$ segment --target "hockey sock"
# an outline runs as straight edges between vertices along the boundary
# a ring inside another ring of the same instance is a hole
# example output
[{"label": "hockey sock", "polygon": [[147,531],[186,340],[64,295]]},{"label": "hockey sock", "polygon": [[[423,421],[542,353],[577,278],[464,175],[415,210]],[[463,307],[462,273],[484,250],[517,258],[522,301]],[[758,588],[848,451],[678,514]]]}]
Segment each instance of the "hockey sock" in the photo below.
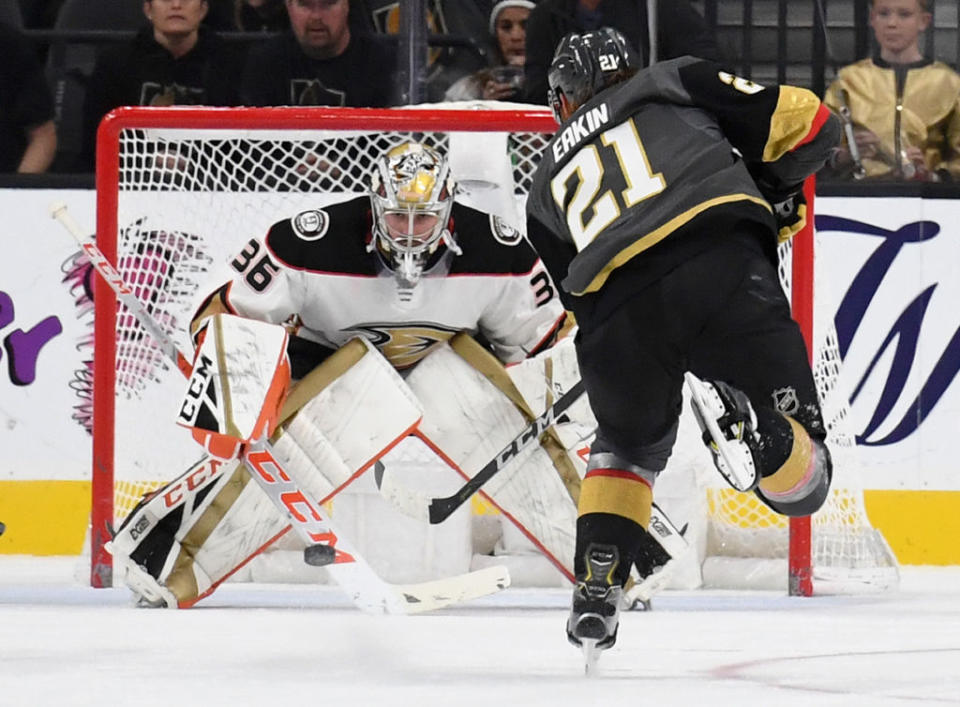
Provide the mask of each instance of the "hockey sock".
[{"label": "hockey sock", "polygon": [[622,586],[626,580],[640,544],[645,527],[649,524],[652,504],[652,489],[646,481],[633,473],[621,469],[591,469],[585,477],[581,489],[578,507],[577,538],[574,560],[574,574],[581,577],[585,569],[583,556],[590,543],[609,544],[617,546],[621,560],[617,570],[617,578]]},{"label": "hockey sock", "polygon": [[757,428],[761,441],[754,453],[761,477],[766,477],[776,474],[784,465],[792,454],[794,445],[794,429],[790,419],[770,408],[754,405],[754,409],[757,419]]},{"label": "hockey sock", "polygon": [[780,432],[772,437],[764,434],[762,478],[757,489],[757,494],[773,509],[786,515],[807,515],[816,511],[824,501],[829,487],[831,464],[829,452],[824,444],[812,438],[803,426],[794,420],[771,412],[779,418],[779,424],[789,428],[787,433]]}]

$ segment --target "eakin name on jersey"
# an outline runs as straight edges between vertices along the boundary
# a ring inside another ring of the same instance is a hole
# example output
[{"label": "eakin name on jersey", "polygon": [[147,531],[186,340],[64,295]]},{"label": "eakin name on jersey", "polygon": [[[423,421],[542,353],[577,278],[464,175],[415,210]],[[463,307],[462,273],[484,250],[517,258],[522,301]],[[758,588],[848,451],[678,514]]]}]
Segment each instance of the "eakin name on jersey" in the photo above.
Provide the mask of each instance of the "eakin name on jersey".
[{"label": "eakin name on jersey", "polygon": [[319,209],[309,210],[274,224],[263,239],[252,238],[229,263],[228,272],[217,279],[218,287],[204,298],[194,321],[218,310],[238,315],[287,326],[293,334],[334,350],[356,336],[366,337],[398,370],[412,366],[435,347],[462,331],[482,336],[504,363],[521,360],[552,344],[565,315],[553,285],[537,255],[525,240],[504,238],[514,232],[489,215],[455,202],[449,227],[463,253],[458,256],[441,244],[415,288],[402,290],[378,253],[369,249],[372,237],[369,198],[359,197]]},{"label": "eakin name on jersey", "polygon": [[777,232],[771,206],[753,178],[759,174],[774,191],[795,189],[818,164],[822,164],[839,137],[839,124],[811,91],[791,86],[763,87],[723,71],[718,64],[687,56],[656,64],[599,93],[578,108],[553,137],[536,171],[527,204],[529,237],[563,291],[577,297],[600,290],[615,270],[628,264],[637,269],[656,259],[659,273],[690,257],[692,247],[723,237],[729,225],[748,222],[761,231],[769,231],[770,248],[775,250]]}]

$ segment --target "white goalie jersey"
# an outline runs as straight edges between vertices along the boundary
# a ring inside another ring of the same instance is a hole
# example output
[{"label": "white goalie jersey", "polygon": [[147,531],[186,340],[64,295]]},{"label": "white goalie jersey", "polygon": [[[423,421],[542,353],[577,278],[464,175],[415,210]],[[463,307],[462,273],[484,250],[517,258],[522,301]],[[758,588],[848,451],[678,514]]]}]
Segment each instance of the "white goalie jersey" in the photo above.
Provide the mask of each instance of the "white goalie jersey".
[{"label": "white goalie jersey", "polygon": [[[431,257],[417,286],[406,288],[395,279],[372,242],[370,199],[365,196],[303,212],[273,225],[263,239],[251,239],[228,263],[217,290],[207,295],[197,309],[197,320],[212,312],[221,311],[286,326],[292,335],[324,347],[315,352],[320,358],[358,335],[370,341],[397,370],[410,368],[440,344],[464,331],[484,343],[505,363],[520,361],[551,345],[565,317],[552,282],[534,251],[519,233],[497,218],[458,203],[453,204],[449,226],[456,249],[442,245]],[[318,361],[297,362],[297,351],[291,350],[295,377]]]}]

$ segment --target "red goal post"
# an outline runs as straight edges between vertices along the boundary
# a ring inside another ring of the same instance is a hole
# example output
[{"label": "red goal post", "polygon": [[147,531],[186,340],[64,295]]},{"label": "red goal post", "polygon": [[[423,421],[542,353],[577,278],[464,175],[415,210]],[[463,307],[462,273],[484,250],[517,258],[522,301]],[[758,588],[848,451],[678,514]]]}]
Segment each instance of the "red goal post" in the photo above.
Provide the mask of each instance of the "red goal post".
[{"label": "red goal post", "polygon": [[[514,180],[507,192],[522,203],[539,154],[557,125],[549,112],[539,107],[507,108],[491,105],[468,107],[433,106],[404,109],[286,108],[119,108],[102,121],[97,135],[97,245],[176,337],[186,329],[185,291],[197,286],[209,261],[224,257],[250,237],[262,235],[257,224],[291,216],[299,196],[362,191],[375,154],[405,136],[416,136],[444,147],[468,144],[465,165],[503,150],[504,169],[490,174],[491,185],[509,174]],[[153,435],[152,428],[117,433],[143,407],[157,406],[142,418],[147,425],[173,423],[173,408],[153,397],[156,389],[171,385],[169,371],[121,307],[109,287],[98,278],[95,285],[95,326],[91,549],[91,585],[111,587],[111,562],[103,546],[138,496],[180,473],[176,459],[197,451],[172,453],[179,441],[142,455],[137,443],[118,464],[118,450],[131,435]],[[793,264],[780,275],[790,288],[795,315],[816,358],[814,327],[814,239],[811,227],[798,237],[782,261]],[[816,560],[813,525],[806,518],[791,520],[788,549],[778,541],[769,553],[788,555],[790,593],[812,594]],[[728,516],[734,535],[749,529],[748,556],[757,518],[765,512],[719,491],[709,507],[711,516]],[[850,533],[873,535],[863,512],[861,500],[842,500],[841,506],[856,506],[854,517],[831,521],[831,532]],[[169,456],[169,463],[152,469],[149,455]],[[231,242],[230,249],[208,247],[215,237]],[[831,392],[834,381],[817,381],[822,392]],[[778,525],[782,519],[762,520],[764,528]],[[734,502],[737,510],[722,511],[724,504]],[[726,534],[719,545],[734,545]]]}]

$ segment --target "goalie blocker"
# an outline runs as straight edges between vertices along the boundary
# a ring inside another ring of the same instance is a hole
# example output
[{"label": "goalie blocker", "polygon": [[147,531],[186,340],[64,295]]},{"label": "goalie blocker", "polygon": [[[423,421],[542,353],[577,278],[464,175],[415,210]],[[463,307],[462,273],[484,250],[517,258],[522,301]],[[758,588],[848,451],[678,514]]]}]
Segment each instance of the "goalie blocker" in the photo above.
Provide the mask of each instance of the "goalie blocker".
[{"label": "goalie blocker", "polygon": [[[294,387],[280,416],[281,423],[274,447],[285,465],[298,470],[298,477],[313,479],[306,491],[325,502],[412,430],[464,476],[483,465],[488,448],[523,429],[526,417],[547,402],[553,393],[577,379],[572,345],[561,345],[507,371],[465,334],[425,358],[405,382],[367,342],[352,341]],[[256,485],[246,483],[249,477],[241,462],[205,458],[139,505],[124,522],[110,547],[125,580],[147,606],[190,607],[286,532],[286,521]],[[573,529],[583,460],[567,449],[579,449],[592,432],[593,422],[586,402],[511,466],[487,492],[489,501],[500,509],[568,578],[572,576]],[[626,599],[645,602],[665,584],[671,568],[670,556],[682,554],[687,543],[658,508],[660,522],[651,525],[650,550]],[[520,382],[507,395],[491,382],[492,377],[509,390],[512,379]],[[305,558],[311,563],[324,560],[308,548]]]}]

